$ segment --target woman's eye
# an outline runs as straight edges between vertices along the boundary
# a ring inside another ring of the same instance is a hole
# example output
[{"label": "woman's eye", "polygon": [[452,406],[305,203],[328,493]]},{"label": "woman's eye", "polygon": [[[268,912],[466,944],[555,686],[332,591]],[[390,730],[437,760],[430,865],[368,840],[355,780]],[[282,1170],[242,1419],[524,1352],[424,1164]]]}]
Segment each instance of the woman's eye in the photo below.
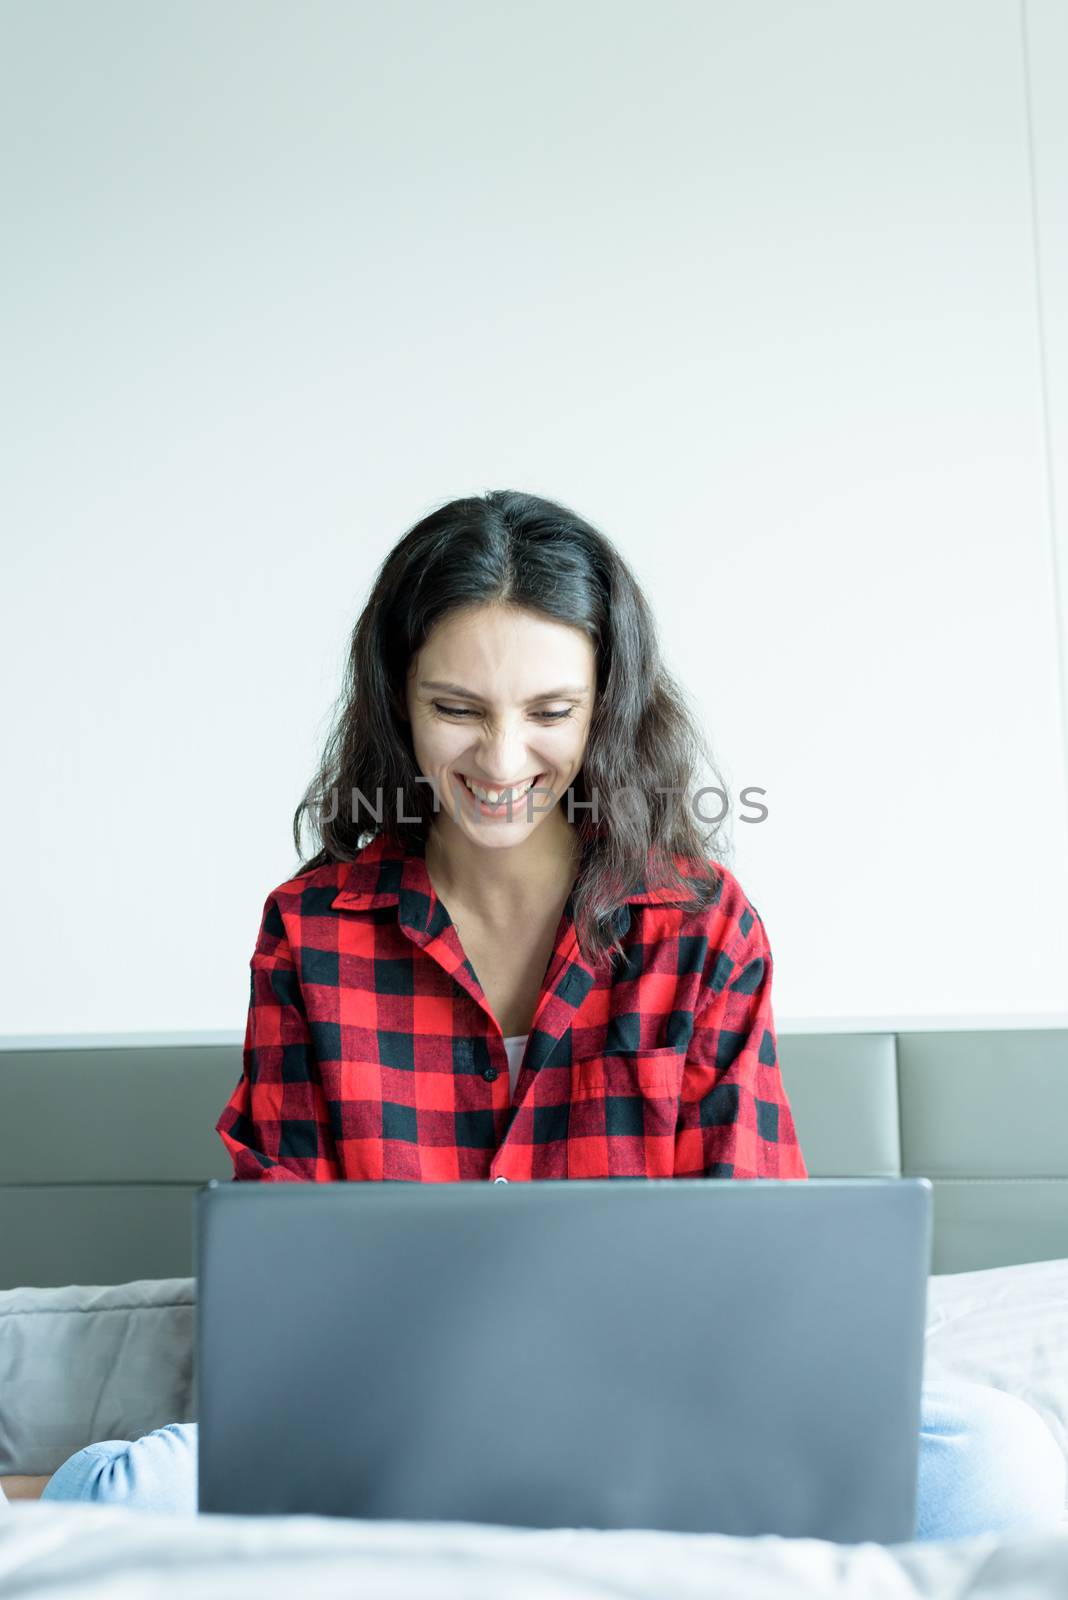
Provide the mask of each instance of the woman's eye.
[{"label": "woman's eye", "polygon": [[[477,712],[471,709],[445,705],[437,702],[433,702],[434,708],[438,713],[447,716],[459,718],[465,718],[476,716]],[[536,715],[548,721],[557,721],[562,720],[572,715],[573,707],[562,710],[537,712]]]}]

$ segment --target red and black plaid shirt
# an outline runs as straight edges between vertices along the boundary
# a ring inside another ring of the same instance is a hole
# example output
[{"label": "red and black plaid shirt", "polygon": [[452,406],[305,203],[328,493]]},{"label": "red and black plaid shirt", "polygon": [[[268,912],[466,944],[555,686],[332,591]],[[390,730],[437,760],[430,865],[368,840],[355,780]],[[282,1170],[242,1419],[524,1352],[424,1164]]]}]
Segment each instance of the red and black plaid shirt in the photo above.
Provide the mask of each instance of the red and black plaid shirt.
[{"label": "red and black plaid shirt", "polygon": [[669,906],[665,889],[638,888],[617,916],[626,956],[597,975],[579,956],[569,899],[543,981],[513,1097],[503,1036],[442,901],[435,895],[421,850],[406,851],[380,834],[351,863],[328,864],[290,879],[268,895],[251,965],[251,993],[241,1078],[215,1126],[233,1159],[235,1179],[267,1181],[690,1178],[807,1178],[779,1068],[771,1003],[772,958],[762,922],[731,872],[723,867],[716,902],[699,915]]}]

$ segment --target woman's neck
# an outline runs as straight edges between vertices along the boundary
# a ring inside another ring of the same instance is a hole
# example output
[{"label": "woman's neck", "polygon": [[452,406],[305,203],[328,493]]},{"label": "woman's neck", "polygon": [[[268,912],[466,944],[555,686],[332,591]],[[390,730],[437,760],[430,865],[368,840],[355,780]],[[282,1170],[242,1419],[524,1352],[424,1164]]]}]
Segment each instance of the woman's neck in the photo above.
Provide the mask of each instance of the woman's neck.
[{"label": "woman's neck", "polygon": [[[462,904],[466,912],[488,927],[506,931],[515,927],[517,917],[567,899],[580,867],[582,848],[578,833],[557,810],[525,840],[510,848],[484,848],[472,842],[451,822],[433,824],[426,838],[425,861],[434,891],[448,904]],[[550,823],[559,816],[559,824],[550,831]]]}]

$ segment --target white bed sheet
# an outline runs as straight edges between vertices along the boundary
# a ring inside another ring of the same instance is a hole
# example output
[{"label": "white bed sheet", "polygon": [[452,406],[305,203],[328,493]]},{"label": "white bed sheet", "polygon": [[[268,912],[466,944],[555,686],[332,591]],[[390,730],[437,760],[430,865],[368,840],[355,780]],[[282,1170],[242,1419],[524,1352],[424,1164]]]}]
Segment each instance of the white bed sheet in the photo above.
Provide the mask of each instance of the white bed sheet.
[{"label": "white bed sheet", "polygon": [[165,1600],[180,1596],[198,1600],[335,1600],[341,1596],[394,1600],[736,1600],[1061,1600],[1068,1594],[1068,1532],[1000,1538],[994,1535],[942,1543],[842,1546],[823,1541],[630,1531],[512,1529],[470,1524],[378,1522],[310,1517],[264,1518],[207,1516],[183,1519],[106,1506],[26,1501],[0,1524],[0,1595],[9,1600]]}]

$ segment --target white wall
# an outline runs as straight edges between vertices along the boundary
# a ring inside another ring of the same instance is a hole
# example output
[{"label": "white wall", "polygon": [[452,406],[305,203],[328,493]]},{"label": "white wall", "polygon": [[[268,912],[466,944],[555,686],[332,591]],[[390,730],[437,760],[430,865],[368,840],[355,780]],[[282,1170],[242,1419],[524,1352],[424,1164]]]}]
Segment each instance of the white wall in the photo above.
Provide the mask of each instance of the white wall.
[{"label": "white wall", "polygon": [[617,541],[650,591],[672,664],[700,706],[731,784],[766,788],[769,821],[736,827],[733,866],[772,935],[780,1025],[1068,1021],[1068,650],[1068,223],[1065,205],[1067,26],[1057,1],[932,0],[488,4],[415,0],[395,9],[348,0],[186,0],[179,6],[53,1],[8,12],[0,102],[7,293],[5,651],[3,1034],[241,1036],[250,955],[266,893],[295,869],[289,822],[327,730],[351,628],[379,559],[411,521],[453,496],[515,486],[569,502]]},{"label": "white wall", "polygon": [[[1062,688],[1061,706],[1065,747],[1068,752],[1068,103],[1064,94],[1068,61],[1068,9],[1061,0],[1028,0],[1024,13],[1027,77],[1031,108],[1033,189],[1037,311],[1040,334],[1040,369],[1046,426],[1045,453],[1054,596],[1060,618],[1057,630]],[[1068,942],[1062,927],[1061,952],[1066,971],[1065,989],[1068,993]]]}]

